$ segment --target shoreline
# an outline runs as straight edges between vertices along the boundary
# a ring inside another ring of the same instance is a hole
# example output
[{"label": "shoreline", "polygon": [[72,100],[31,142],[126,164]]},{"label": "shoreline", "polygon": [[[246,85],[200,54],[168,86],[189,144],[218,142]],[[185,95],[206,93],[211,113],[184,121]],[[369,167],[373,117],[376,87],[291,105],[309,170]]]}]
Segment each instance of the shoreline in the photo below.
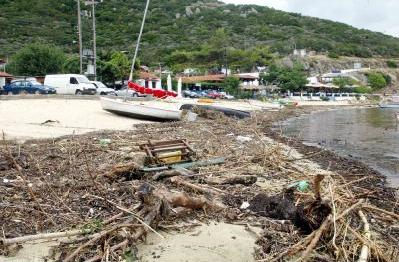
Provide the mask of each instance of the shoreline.
[{"label": "shoreline", "polygon": [[[364,173],[366,174],[384,178],[384,182],[386,186],[398,190],[399,188],[399,184],[392,184],[387,180],[389,179],[386,175],[363,162],[362,160],[354,159],[347,155],[336,152],[332,149],[324,148],[320,146],[307,144],[300,139],[284,135],[277,131],[278,126],[283,122],[289,121],[294,118],[321,112],[339,110],[347,110],[361,108],[376,108],[376,106],[368,105],[364,106],[339,107],[327,108],[320,108],[315,110],[313,109],[309,110],[304,107],[304,112],[299,115],[294,112],[290,115],[284,116],[275,122],[275,128],[271,128],[267,131],[267,135],[280,142],[288,144],[304,155],[309,155],[306,159],[312,160],[320,164],[324,168],[328,168],[335,171],[343,172],[347,175],[351,175],[351,170],[356,169],[355,173]],[[339,165],[339,163],[343,163],[343,165]]]}]

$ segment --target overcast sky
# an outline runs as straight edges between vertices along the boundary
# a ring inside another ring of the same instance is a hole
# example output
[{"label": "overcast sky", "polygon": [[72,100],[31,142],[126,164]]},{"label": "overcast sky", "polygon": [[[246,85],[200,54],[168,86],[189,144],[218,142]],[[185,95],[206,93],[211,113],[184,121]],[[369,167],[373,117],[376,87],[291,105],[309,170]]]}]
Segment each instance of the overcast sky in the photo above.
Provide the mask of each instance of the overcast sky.
[{"label": "overcast sky", "polygon": [[263,5],[275,8],[281,10],[299,13],[305,15],[323,18],[346,23],[359,28],[363,28],[381,32],[399,37],[399,0],[222,0],[227,3],[240,4],[252,4]]}]

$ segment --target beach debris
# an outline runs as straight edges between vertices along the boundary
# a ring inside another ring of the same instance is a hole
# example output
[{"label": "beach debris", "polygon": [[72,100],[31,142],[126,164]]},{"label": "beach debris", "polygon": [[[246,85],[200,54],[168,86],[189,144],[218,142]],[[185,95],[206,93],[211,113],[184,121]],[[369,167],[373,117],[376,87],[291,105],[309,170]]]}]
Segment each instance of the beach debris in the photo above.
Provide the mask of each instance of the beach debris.
[{"label": "beach debris", "polygon": [[148,158],[147,162],[152,165],[160,165],[180,163],[181,162],[194,161],[195,152],[185,139],[179,139],[178,140],[156,141],[148,141],[148,143],[140,145],[140,149],[146,152]]},{"label": "beach debris", "polygon": [[252,141],[252,138],[247,136],[237,136],[236,139],[238,142],[243,143]]},{"label": "beach debris", "polygon": [[247,209],[249,206],[250,208],[250,206],[249,202],[245,201],[244,201],[240,207],[241,210]]},{"label": "beach debris", "polygon": [[187,110],[183,110],[182,119],[184,121],[193,122],[197,120],[198,114],[195,113]]},{"label": "beach debris", "polygon": [[[251,228],[258,227],[263,229],[262,233],[256,233],[258,247],[255,252],[257,261],[286,261],[290,260],[325,261],[356,261],[365,258],[369,261],[396,261],[399,255],[398,240],[399,207],[393,190],[385,186],[385,180],[373,170],[354,160],[347,160],[326,150],[321,154],[309,156],[308,161],[316,160],[324,170],[330,170],[326,176],[317,175],[302,161],[291,162],[283,144],[293,147],[303,154],[318,151],[313,147],[307,147],[293,140],[286,141],[268,127],[278,116],[263,111],[255,120],[249,119],[237,121],[223,116],[214,120],[203,119],[193,122],[186,121],[138,125],[135,130],[107,133],[107,138],[112,139],[112,146],[100,147],[98,141],[104,134],[90,134],[46,140],[28,141],[21,145],[14,142],[0,143],[0,225],[3,230],[0,243],[0,255],[10,255],[20,244],[20,237],[32,238],[70,235],[76,233],[75,237],[60,239],[62,244],[53,251],[62,257],[50,257],[49,260],[72,261],[123,261],[126,254],[138,255],[137,246],[146,241],[146,235],[151,234],[160,239],[165,238],[159,229],[183,231],[188,230],[196,224],[223,221]],[[152,164],[148,162],[148,156],[138,146],[146,141],[166,137],[173,139],[185,138],[195,149],[195,161]],[[296,187],[288,188],[286,186],[306,180],[309,188],[303,192]],[[236,143],[235,136],[250,136],[253,140],[248,143]],[[234,133],[226,142],[226,135]]]},{"label": "beach debris", "polygon": [[220,118],[220,115],[223,115],[229,117],[240,119],[250,118],[251,116],[250,112],[245,111],[227,108],[218,106],[206,105],[205,105],[183,104],[180,109],[183,110],[190,110],[195,113],[199,116],[205,118],[211,119],[215,119]]},{"label": "beach debris", "polygon": [[204,167],[213,165],[217,165],[222,164],[226,161],[224,157],[218,157],[216,158],[212,158],[204,160],[195,161],[191,162],[168,165],[167,165],[156,167],[146,167],[142,168],[143,173],[144,172],[154,172],[167,170],[174,169],[191,169],[200,167]]},{"label": "beach debris", "polygon": [[58,124],[61,122],[57,120],[47,120],[39,124],[42,125],[49,125]]},{"label": "beach debris", "polygon": [[99,140],[99,144],[102,146],[107,146],[112,142],[111,139],[105,138]]},{"label": "beach debris", "polygon": [[235,176],[229,177],[219,182],[218,184],[223,185],[228,185],[226,184],[233,185],[240,184],[245,186],[249,186],[252,185],[257,182],[257,176],[251,175],[242,175],[238,176]]},{"label": "beach debris", "polygon": [[107,177],[112,178],[114,179],[123,177],[127,180],[140,179],[142,176],[142,172],[140,171],[140,167],[134,162],[130,162],[132,163],[120,164],[113,166],[110,172],[106,174]]},{"label": "beach debris", "polygon": [[288,186],[288,188],[290,188],[295,187],[298,191],[303,192],[305,192],[309,190],[309,182],[305,180],[301,180],[301,181],[296,182]]}]

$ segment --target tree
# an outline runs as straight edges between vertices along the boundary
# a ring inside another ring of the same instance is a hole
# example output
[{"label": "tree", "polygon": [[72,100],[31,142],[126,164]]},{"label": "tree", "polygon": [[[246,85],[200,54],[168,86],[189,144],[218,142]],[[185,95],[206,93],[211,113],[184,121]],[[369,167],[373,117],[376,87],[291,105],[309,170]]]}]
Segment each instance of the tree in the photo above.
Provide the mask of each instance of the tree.
[{"label": "tree", "polygon": [[273,84],[278,86],[284,90],[289,90],[293,91],[300,90],[304,88],[308,82],[307,80],[306,73],[303,68],[301,64],[295,63],[293,68],[285,67],[281,67],[274,64],[270,66],[268,73],[261,75],[261,82],[266,85],[269,84]]},{"label": "tree", "polygon": [[75,56],[72,56],[68,58],[64,61],[62,68],[62,70],[64,73],[68,73],[79,74],[80,72],[80,62],[79,57]]},{"label": "tree", "polygon": [[239,85],[240,83],[239,78],[238,78],[234,76],[229,76],[225,78],[223,83],[224,89],[227,92],[232,94],[236,94],[237,93],[239,89]]},{"label": "tree", "polygon": [[333,83],[335,85],[342,89],[348,86],[351,86],[355,84],[355,81],[353,79],[346,77],[337,77],[339,78],[334,78]]},{"label": "tree", "polygon": [[63,52],[59,49],[53,46],[48,45],[36,44],[30,44],[25,47],[15,54],[11,59],[12,63],[13,72],[12,73],[16,75],[35,76],[44,76],[50,74],[58,73],[62,71],[62,67],[65,60],[65,56]]},{"label": "tree", "polygon": [[115,70],[115,75],[116,79],[124,80],[122,79],[129,75],[130,71],[130,62],[126,54],[125,54],[121,52],[114,52],[111,56],[111,60],[108,62],[112,64],[114,68],[111,70]]},{"label": "tree", "polygon": [[102,63],[101,67],[99,69],[99,75],[100,75],[103,82],[108,83],[115,83],[116,80],[119,79],[118,76],[118,69],[113,63],[109,62],[104,62],[106,63]]},{"label": "tree", "polygon": [[383,88],[387,86],[387,82],[382,73],[378,72],[371,72],[367,74],[368,80],[368,82],[371,87],[373,90],[377,90]]}]

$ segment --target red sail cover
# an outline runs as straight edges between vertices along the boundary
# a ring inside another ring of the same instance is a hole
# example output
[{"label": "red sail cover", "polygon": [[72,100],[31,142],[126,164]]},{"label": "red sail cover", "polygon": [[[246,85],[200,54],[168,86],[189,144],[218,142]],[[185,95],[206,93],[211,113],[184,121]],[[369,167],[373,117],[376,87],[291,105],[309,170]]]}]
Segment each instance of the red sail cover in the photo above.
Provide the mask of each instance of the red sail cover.
[{"label": "red sail cover", "polygon": [[173,91],[167,91],[162,89],[158,89],[146,88],[134,82],[130,82],[129,80],[128,85],[128,87],[139,93],[144,94],[153,95],[154,97],[161,98],[165,98],[169,96],[176,97],[177,95],[177,93]]}]

